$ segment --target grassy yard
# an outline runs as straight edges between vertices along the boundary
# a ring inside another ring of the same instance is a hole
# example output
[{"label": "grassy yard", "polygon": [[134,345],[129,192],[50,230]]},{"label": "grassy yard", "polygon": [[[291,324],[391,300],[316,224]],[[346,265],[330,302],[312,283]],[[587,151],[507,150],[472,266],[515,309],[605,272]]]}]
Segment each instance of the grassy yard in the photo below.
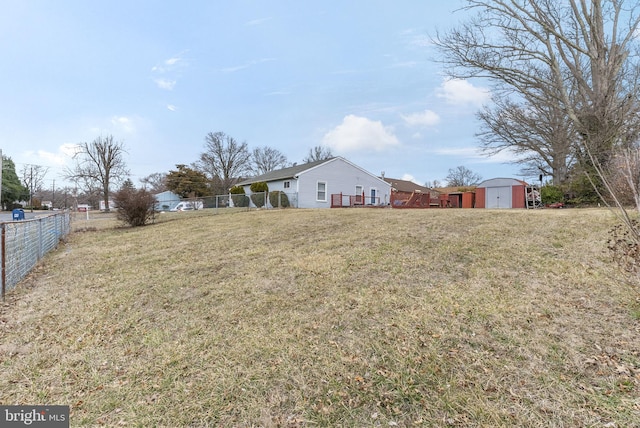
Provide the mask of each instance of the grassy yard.
[{"label": "grassy yard", "polygon": [[75,219],[75,232],[5,299],[0,312],[0,404],[70,404],[72,426],[263,427],[300,426],[607,427],[640,426],[640,287],[610,261],[605,242],[615,218],[606,210],[542,210],[536,211],[347,209],[258,211],[213,215],[213,211],[162,214],[154,225],[135,229],[121,228],[107,218]]}]

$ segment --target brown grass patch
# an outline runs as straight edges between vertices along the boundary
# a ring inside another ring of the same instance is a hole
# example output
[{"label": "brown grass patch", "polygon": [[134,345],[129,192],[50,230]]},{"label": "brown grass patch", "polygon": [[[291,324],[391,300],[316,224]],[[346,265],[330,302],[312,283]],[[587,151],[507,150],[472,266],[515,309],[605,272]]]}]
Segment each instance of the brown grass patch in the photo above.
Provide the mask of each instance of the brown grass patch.
[{"label": "brown grass patch", "polygon": [[614,217],[605,210],[494,211],[486,210],[352,210],[256,211],[214,216],[210,211],[164,214],[154,225],[133,229],[117,227],[109,219],[81,220],[96,231],[72,235],[5,302],[0,313],[0,402],[7,404],[69,404],[72,408],[72,425],[215,426],[634,426],[640,418],[640,307],[637,283],[613,264],[604,248]]}]

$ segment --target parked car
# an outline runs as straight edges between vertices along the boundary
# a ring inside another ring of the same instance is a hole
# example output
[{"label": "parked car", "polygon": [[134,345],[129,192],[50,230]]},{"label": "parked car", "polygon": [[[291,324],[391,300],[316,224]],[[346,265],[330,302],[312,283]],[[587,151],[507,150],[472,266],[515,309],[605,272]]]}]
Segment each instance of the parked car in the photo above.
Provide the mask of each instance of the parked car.
[{"label": "parked car", "polygon": [[190,211],[195,209],[194,205],[190,202],[179,202],[175,207],[169,210],[173,212]]}]

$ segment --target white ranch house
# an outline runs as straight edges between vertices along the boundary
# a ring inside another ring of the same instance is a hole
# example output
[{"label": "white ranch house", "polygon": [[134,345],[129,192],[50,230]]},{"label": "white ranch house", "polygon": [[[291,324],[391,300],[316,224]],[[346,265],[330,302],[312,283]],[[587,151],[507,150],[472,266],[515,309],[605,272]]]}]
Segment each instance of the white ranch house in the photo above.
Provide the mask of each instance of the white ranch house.
[{"label": "white ranch house", "polygon": [[292,206],[302,208],[329,208],[333,206],[363,205],[380,206],[388,205],[390,201],[391,185],[375,175],[341,157],[334,157],[328,159],[294,166],[270,172],[241,181],[238,185],[243,187],[247,195],[251,195],[250,184],[257,182],[266,182],[270,191],[281,191],[287,194]]}]

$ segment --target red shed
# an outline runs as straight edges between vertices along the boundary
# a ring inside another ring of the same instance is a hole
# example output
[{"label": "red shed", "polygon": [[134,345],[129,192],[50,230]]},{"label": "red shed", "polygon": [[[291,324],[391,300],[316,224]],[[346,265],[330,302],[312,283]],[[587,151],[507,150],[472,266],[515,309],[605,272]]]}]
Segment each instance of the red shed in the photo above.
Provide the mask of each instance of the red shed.
[{"label": "red shed", "polygon": [[491,209],[502,208],[526,208],[526,201],[525,196],[528,185],[525,181],[509,178],[496,178],[483,181],[476,187],[476,199],[475,208],[487,208]]}]

